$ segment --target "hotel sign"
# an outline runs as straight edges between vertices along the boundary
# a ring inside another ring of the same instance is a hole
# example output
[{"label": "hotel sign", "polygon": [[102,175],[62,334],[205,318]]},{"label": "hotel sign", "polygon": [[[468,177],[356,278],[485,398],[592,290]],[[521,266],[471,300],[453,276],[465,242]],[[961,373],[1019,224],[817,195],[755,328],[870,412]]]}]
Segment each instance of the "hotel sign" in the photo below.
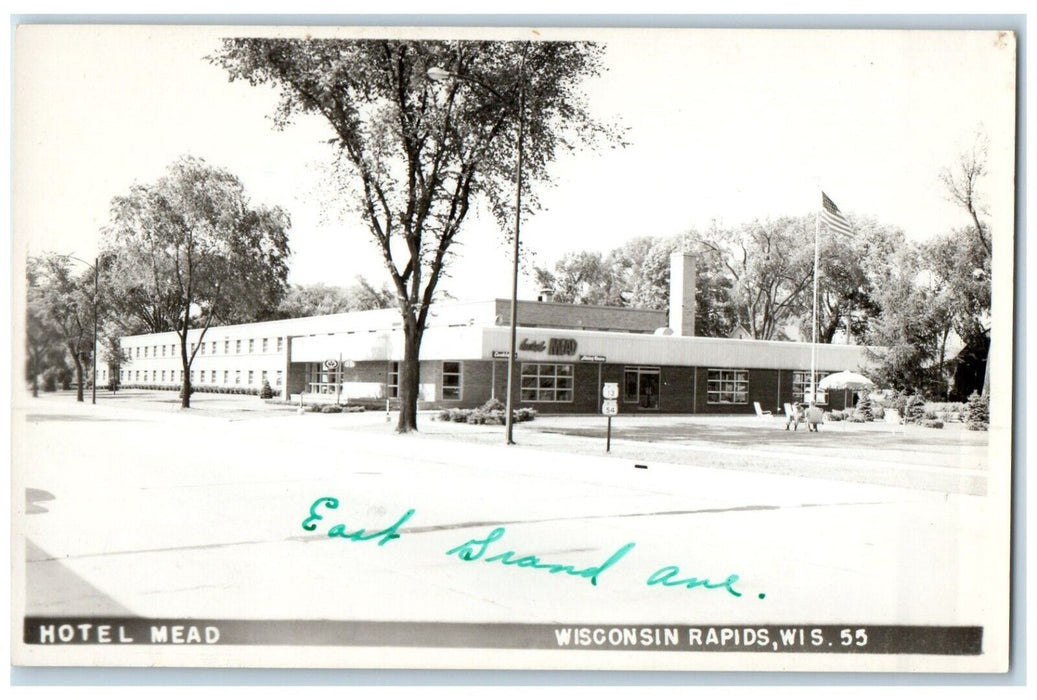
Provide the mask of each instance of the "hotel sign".
[{"label": "hotel sign", "polygon": [[577,340],[569,338],[551,338],[547,340],[533,340],[528,338],[524,338],[519,345],[519,350],[530,352],[542,352],[546,351],[548,355],[561,356],[571,356],[576,354],[577,346]]}]

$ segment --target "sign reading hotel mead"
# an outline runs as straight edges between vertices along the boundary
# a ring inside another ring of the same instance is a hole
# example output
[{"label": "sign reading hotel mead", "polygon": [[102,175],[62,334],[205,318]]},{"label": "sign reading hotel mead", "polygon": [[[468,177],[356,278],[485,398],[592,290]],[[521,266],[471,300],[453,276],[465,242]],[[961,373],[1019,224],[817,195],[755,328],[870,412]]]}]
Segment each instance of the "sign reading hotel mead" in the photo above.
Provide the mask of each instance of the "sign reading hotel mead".
[{"label": "sign reading hotel mead", "polygon": [[520,343],[518,349],[522,351],[534,353],[545,353],[549,356],[572,356],[576,354],[578,344],[575,339],[568,338],[551,337],[545,340],[536,340],[529,338],[524,338]]}]

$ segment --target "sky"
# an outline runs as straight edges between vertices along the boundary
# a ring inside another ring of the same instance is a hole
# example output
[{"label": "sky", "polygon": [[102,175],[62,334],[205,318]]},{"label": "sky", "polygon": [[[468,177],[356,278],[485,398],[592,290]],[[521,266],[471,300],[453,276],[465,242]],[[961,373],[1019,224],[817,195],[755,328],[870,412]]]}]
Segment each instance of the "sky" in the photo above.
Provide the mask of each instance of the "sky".
[{"label": "sky", "polygon": [[[607,72],[584,86],[592,113],[626,128],[627,148],[565,155],[553,165],[554,186],[540,191],[543,209],[522,221],[522,242],[539,266],[551,265],[568,250],[611,250],[634,236],[671,236],[692,229],[816,211],[821,187],[847,213],[874,217],[920,240],[969,223],[966,213],[948,202],[938,176],[981,131],[990,139],[991,171],[986,186],[996,222],[1011,208],[1011,155],[1014,148],[1014,64],[1011,43],[993,33],[722,30],[596,30],[582,35],[570,30],[565,34],[604,42]],[[303,117],[281,132],[269,120],[277,101],[273,90],[228,82],[225,72],[205,60],[232,31],[209,27],[43,27],[17,29],[14,59],[14,262],[46,250],[93,258],[113,199],[135,183],[154,182],[179,155],[192,154],[236,173],[254,203],[286,208],[292,217],[290,282],[348,285],[360,274],[380,284],[386,277],[377,248],[357,216],[334,218],[322,214],[331,131],[318,117]],[[491,215],[477,207],[459,236],[458,254],[442,287],[457,299],[467,300],[510,296],[510,250]],[[520,282],[520,298],[536,298],[535,281],[527,274]]]}]

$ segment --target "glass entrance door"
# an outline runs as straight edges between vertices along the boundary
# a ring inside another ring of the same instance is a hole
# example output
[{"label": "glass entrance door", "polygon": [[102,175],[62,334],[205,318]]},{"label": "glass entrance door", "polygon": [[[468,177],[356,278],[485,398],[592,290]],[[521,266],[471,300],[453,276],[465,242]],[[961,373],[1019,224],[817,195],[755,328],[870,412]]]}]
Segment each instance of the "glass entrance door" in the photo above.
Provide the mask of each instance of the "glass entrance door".
[{"label": "glass entrance door", "polygon": [[638,408],[648,410],[658,410],[659,406],[660,382],[660,369],[656,367],[627,367],[624,373],[624,402],[636,404]]}]

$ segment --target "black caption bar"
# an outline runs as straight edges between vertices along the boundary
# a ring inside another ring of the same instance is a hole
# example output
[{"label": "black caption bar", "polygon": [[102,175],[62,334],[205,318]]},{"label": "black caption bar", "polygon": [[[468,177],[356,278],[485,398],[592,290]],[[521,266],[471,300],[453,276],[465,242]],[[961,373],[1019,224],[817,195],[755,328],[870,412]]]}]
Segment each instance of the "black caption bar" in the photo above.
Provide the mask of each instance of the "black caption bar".
[{"label": "black caption bar", "polygon": [[833,625],[575,625],[374,621],[288,620],[233,620],[60,617],[25,617],[23,642],[34,645],[203,645],[336,646],[533,649],[787,653],[981,655],[983,628],[976,626],[912,626],[855,624]]}]

